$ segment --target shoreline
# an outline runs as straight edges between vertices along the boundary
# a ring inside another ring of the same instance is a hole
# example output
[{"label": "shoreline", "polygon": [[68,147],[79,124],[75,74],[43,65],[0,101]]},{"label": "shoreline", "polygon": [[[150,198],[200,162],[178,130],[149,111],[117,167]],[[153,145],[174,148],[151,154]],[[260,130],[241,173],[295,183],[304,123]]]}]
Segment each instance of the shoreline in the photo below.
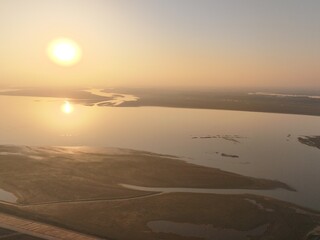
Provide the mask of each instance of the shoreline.
[{"label": "shoreline", "polygon": [[[319,107],[320,102],[320,98],[309,98],[308,96],[294,97],[280,97],[272,95],[254,95],[243,92],[200,92],[192,91],[162,90],[150,89],[146,90],[142,89],[134,89],[121,88],[117,89],[112,89],[112,95],[108,89],[104,90],[100,89],[99,95],[94,94],[94,91],[86,90],[64,90],[56,91],[41,89],[24,89],[12,91],[0,91],[0,95],[5,96],[43,97],[48,97],[60,99],[69,99],[75,103],[87,106],[114,107],[162,107],[188,109],[202,109],[223,110],[249,112],[254,112],[297,115],[314,116],[320,116],[320,111]],[[123,98],[119,104],[118,99],[120,95],[124,96],[131,95],[130,99]],[[107,104],[98,104],[103,102]]]}]

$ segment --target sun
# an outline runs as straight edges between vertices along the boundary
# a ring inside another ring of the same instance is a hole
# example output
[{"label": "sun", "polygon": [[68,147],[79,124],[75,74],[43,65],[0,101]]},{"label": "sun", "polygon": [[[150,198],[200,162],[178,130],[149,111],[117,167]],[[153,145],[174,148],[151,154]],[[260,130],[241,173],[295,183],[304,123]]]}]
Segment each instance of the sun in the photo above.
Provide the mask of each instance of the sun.
[{"label": "sun", "polygon": [[82,51],[79,45],[74,41],[70,39],[66,38],[59,38],[50,42],[47,49],[47,53],[50,59],[54,62],[60,65],[65,66],[71,66],[77,63],[81,60],[82,55]]},{"label": "sun", "polygon": [[68,101],[65,101],[61,108],[61,109],[64,113],[69,114],[73,112],[73,108],[72,104]]}]

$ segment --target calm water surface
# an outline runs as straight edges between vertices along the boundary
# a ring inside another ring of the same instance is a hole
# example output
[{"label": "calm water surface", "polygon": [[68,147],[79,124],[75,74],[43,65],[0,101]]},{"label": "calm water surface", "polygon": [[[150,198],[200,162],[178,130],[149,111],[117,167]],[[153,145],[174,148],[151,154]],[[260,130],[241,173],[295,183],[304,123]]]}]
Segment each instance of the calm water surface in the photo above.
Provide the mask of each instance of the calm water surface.
[{"label": "calm water surface", "polygon": [[[192,163],[219,168],[249,176],[280,180],[297,189],[296,193],[280,190],[282,199],[315,209],[320,210],[320,192],[317,187],[320,182],[320,150],[300,144],[296,139],[301,135],[320,135],[320,117],[309,116],[217,110],[184,109],[152,107],[129,108],[74,105],[74,111],[68,115],[60,110],[66,99],[0,96],[1,117],[0,122],[0,144],[74,146],[99,146],[116,147],[136,149],[179,156]],[[222,138],[226,135],[238,135],[237,142]],[[222,153],[239,156],[239,158],[222,157]],[[221,138],[198,138],[219,135]]]}]

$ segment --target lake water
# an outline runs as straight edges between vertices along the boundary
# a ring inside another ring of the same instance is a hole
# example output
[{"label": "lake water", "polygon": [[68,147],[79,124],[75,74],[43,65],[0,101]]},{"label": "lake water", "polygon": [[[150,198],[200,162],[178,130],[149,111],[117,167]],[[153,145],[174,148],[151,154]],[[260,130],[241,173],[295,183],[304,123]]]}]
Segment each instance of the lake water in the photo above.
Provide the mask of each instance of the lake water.
[{"label": "lake water", "polygon": [[[250,176],[278,180],[286,183],[295,188],[297,192],[282,191],[281,199],[315,209],[320,210],[320,193],[318,184],[320,183],[320,150],[299,143],[296,138],[302,135],[320,135],[320,118],[311,116],[216,110],[185,109],[152,107],[126,108],[73,105],[74,111],[68,114],[60,110],[66,99],[24,97],[0,96],[0,107],[2,111],[0,121],[0,144],[71,146],[99,146],[128,148],[149,151],[159,153],[176,155],[191,163],[213,167]],[[223,153],[229,155],[238,155],[238,158],[222,156]]]}]

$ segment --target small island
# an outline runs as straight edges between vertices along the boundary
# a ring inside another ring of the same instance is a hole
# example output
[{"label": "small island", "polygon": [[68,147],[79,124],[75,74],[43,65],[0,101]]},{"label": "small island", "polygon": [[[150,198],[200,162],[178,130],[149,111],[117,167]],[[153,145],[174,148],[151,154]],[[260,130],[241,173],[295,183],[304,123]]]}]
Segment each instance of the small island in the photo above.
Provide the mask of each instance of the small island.
[{"label": "small island", "polygon": [[237,135],[206,135],[204,136],[193,136],[192,139],[221,139],[235,143],[240,143],[240,139],[246,138],[245,137]]},{"label": "small island", "polygon": [[302,137],[298,137],[298,141],[301,143],[311,147],[315,147],[319,149],[320,149],[320,136],[300,136]]},{"label": "small island", "polygon": [[225,153],[221,153],[221,156],[224,157],[235,158],[239,158],[239,156],[237,155],[227,154]]}]

